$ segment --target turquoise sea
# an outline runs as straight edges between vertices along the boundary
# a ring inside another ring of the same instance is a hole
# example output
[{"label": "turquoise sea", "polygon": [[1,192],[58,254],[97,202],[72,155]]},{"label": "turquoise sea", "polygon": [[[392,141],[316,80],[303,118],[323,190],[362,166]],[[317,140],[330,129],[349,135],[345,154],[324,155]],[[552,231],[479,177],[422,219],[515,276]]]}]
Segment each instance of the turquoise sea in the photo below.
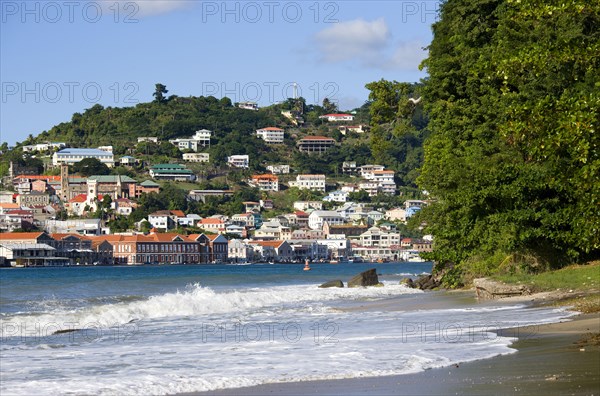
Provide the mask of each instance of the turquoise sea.
[{"label": "turquoise sea", "polygon": [[[239,387],[267,383],[401,374],[513,352],[510,338],[498,336],[493,330],[509,327],[529,327],[568,318],[572,313],[559,309],[530,308],[523,304],[480,304],[471,300],[461,303],[443,304],[443,294],[409,289],[399,284],[401,279],[430,272],[432,263],[314,264],[311,271],[304,271],[301,264],[205,265],[191,266],[87,267],[0,269],[0,395],[58,394],[131,394],[136,395],[167,394]],[[339,278],[345,282],[355,274],[376,267],[384,287],[319,289],[318,284]]]}]

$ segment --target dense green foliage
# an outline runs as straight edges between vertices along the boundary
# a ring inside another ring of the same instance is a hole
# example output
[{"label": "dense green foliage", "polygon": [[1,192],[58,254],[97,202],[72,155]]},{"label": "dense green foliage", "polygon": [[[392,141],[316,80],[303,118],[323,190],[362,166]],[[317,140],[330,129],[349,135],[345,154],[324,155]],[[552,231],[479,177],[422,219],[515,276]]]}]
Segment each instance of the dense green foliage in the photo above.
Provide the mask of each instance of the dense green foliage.
[{"label": "dense green foliage", "polygon": [[85,158],[72,166],[72,171],[84,177],[88,177],[94,175],[106,175],[110,173],[110,170],[107,165],[103,163],[99,160],[95,158]]},{"label": "dense green foliage", "polygon": [[597,2],[569,1],[452,0],[442,4],[440,19],[433,27],[434,37],[424,64],[430,75],[423,90],[432,134],[425,145],[425,159],[419,183],[437,199],[436,203],[422,211],[420,215],[436,238],[434,258],[439,261],[439,268],[457,265],[446,278],[450,284],[466,273],[486,274],[497,271],[503,262],[518,261],[520,257],[529,257],[528,263],[542,268],[548,265],[559,265],[597,255],[600,248],[600,137],[597,130],[600,107],[600,8]]},{"label": "dense green foliage", "polygon": [[400,184],[413,186],[423,159],[423,140],[428,136],[427,125],[428,121],[423,112],[422,104],[409,101],[409,97],[417,101],[420,96],[421,85],[391,81],[381,80],[367,84],[366,88],[370,90],[369,98],[371,102],[370,109],[372,128],[370,135],[370,149],[375,163],[385,165],[396,171]]}]

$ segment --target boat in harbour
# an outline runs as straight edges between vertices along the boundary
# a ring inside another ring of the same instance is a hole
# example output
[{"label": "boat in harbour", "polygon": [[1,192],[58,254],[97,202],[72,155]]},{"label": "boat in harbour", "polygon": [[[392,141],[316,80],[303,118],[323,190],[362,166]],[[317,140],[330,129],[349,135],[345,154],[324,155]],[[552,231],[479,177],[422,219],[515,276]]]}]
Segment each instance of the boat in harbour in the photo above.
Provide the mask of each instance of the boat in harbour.
[{"label": "boat in harbour", "polygon": [[311,269],[310,267],[308,258],[305,260],[305,264],[303,270],[306,271],[310,271]]}]

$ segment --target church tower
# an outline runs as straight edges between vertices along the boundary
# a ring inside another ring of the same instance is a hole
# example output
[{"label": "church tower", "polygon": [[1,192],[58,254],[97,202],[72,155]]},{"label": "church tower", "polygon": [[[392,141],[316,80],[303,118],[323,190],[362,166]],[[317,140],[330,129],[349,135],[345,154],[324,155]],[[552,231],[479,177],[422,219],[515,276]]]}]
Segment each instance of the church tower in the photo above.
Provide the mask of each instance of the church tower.
[{"label": "church tower", "polygon": [[67,203],[71,197],[70,198],[69,177],[69,173],[68,166],[65,162],[60,165],[61,189],[62,202]]},{"label": "church tower", "polygon": [[86,203],[91,209],[91,211],[96,211],[97,209],[97,202],[98,186],[97,182],[98,183],[96,179],[88,179],[87,182],[87,192]]}]

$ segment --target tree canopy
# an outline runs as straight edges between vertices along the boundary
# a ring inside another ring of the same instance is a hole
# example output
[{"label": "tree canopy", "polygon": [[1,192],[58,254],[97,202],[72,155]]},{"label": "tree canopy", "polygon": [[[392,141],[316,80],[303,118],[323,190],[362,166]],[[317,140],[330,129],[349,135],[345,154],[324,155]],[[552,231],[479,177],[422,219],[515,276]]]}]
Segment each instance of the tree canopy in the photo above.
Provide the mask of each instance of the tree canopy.
[{"label": "tree canopy", "polygon": [[96,158],[84,158],[84,159],[74,164],[72,168],[73,172],[78,173],[82,176],[86,177],[94,175],[106,175],[110,173],[108,166]]},{"label": "tree canopy", "polygon": [[597,132],[600,104],[600,43],[600,8],[584,1],[561,2],[557,1],[457,0],[445,2],[441,7],[440,20],[433,25],[434,37],[423,65],[430,72],[423,91],[432,136],[426,142],[424,163],[418,183],[438,201],[420,213],[419,218],[427,224],[426,230],[436,237],[434,256],[440,267],[457,265],[448,277],[469,273],[485,275],[511,263],[533,267],[556,266],[597,255],[600,248],[600,136]]}]

